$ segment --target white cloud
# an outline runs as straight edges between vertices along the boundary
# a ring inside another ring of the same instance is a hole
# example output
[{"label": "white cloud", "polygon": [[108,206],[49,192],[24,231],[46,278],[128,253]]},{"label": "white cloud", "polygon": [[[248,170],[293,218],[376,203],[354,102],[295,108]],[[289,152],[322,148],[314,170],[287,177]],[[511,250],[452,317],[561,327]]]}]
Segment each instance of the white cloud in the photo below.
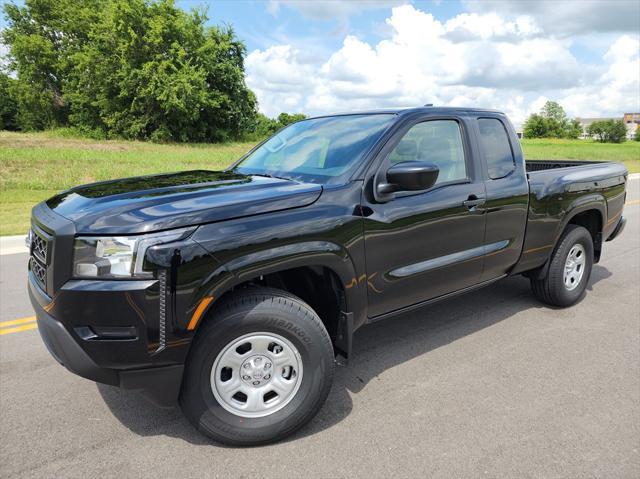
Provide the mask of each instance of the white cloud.
[{"label": "white cloud", "polygon": [[583,64],[571,54],[571,38],[560,39],[544,34],[533,16],[521,15],[509,20],[494,12],[462,14],[443,22],[411,5],[394,7],[386,23],[389,31],[381,41],[373,45],[351,35],[346,36],[340,48],[323,59],[311,61],[295,45],[282,45],[254,51],[247,58],[248,84],[257,94],[261,110],[272,117],[285,110],[319,115],[328,112],[396,106],[414,106],[425,104],[489,107],[505,110],[518,125],[533,111],[537,111],[547,98],[560,100],[570,114],[584,116],[597,113],[618,114],[631,109],[638,110],[638,39],[628,35],[619,36],[604,56],[600,65]]},{"label": "white cloud", "polygon": [[590,84],[566,91],[559,99],[569,113],[582,116],[619,116],[624,112],[635,112],[640,111],[640,43],[638,39],[624,34],[616,40],[610,47],[604,57],[606,63],[601,74],[593,78]]},{"label": "white cloud", "polygon": [[519,37],[529,37],[541,33],[540,29],[531,17],[523,15],[518,17],[513,21],[507,21],[494,12],[491,12],[486,14],[468,13],[461,14],[447,21],[445,25],[448,38],[454,41],[469,41],[475,39],[481,39],[486,40],[491,38],[516,39]]}]

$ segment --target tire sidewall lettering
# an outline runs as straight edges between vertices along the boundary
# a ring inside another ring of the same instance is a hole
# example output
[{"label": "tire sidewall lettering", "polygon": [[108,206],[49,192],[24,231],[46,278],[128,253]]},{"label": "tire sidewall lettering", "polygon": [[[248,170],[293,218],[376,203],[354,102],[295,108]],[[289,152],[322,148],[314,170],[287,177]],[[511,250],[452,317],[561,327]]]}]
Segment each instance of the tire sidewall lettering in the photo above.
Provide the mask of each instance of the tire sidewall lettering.
[{"label": "tire sidewall lettering", "polygon": [[289,332],[295,336],[306,345],[311,345],[312,341],[310,337],[306,334],[300,325],[286,320],[281,318],[269,318],[264,321],[268,325],[283,329]]}]

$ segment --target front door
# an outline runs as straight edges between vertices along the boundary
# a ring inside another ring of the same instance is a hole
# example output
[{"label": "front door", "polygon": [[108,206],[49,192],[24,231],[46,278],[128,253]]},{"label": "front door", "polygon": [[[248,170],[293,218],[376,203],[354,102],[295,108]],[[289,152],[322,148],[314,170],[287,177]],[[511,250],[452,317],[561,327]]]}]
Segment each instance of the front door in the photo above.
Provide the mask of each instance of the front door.
[{"label": "front door", "polygon": [[481,275],[484,251],[485,216],[482,203],[485,196],[485,186],[469,154],[470,148],[462,120],[452,118],[420,121],[406,127],[382,153],[384,157],[377,175],[367,186],[373,189],[380,176],[395,163],[409,161],[423,161],[435,164],[440,168],[437,183],[427,191],[398,193],[388,202],[376,202],[368,192],[363,195],[364,227],[366,257],[369,316],[374,317],[437,297],[479,283]]}]

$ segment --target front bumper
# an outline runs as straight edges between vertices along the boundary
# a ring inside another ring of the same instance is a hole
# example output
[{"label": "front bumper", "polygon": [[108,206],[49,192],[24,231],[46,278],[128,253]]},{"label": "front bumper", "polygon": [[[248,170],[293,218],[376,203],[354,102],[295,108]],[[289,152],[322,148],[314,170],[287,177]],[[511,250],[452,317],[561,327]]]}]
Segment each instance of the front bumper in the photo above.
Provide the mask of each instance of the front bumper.
[{"label": "front bumper", "polygon": [[[53,317],[48,310],[53,304],[36,283],[35,279],[29,274],[29,296],[36,314],[39,332],[48,350],[56,360],[70,371],[80,376],[97,382],[139,391],[152,402],[161,407],[169,407],[177,401],[181,385],[184,364],[175,364],[140,368],[124,369],[118,369],[101,366],[97,364],[81,345],[86,341],[74,330],[69,330],[64,324]],[[101,341],[103,347],[113,349],[115,341]]]},{"label": "front bumper", "polygon": [[607,241],[611,241],[621,234],[624,229],[626,225],[626,218],[623,217],[625,216],[621,216],[616,225],[616,226],[612,232],[606,240]]}]

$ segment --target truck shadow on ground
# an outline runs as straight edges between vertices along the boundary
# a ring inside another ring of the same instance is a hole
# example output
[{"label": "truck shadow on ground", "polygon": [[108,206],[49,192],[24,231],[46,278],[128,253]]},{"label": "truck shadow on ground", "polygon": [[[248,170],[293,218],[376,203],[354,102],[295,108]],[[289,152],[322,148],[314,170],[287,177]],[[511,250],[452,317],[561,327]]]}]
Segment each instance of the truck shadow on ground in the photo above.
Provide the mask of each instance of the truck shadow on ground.
[{"label": "truck shadow on ground", "polygon": [[[352,394],[360,394],[372,380],[380,380],[379,375],[389,369],[500,322],[526,310],[548,307],[537,301],[531,292],[528,279],[519,276],[500,281],[486,288],[461,296],[454,300],[443,301],[406,315],[366,326],[357,332],[354,339],[354,356],[349,365],[337,367],[332,390],[324,406],[310,423],[286,441],[315,434],[329,428],[345,419],[353,409]],[[98,383],[98,389],[109,409],[120,422],[135,433],[144,436],[164,435],[178,438],[197,445],[209,445],[214,444],[196,431],[182,415],[178,407],[167,409],[156,408],[135,392],[122,390]],[[591,290],[596,283],[611,276],[610,270],[595,264],[587,290]]]}]

